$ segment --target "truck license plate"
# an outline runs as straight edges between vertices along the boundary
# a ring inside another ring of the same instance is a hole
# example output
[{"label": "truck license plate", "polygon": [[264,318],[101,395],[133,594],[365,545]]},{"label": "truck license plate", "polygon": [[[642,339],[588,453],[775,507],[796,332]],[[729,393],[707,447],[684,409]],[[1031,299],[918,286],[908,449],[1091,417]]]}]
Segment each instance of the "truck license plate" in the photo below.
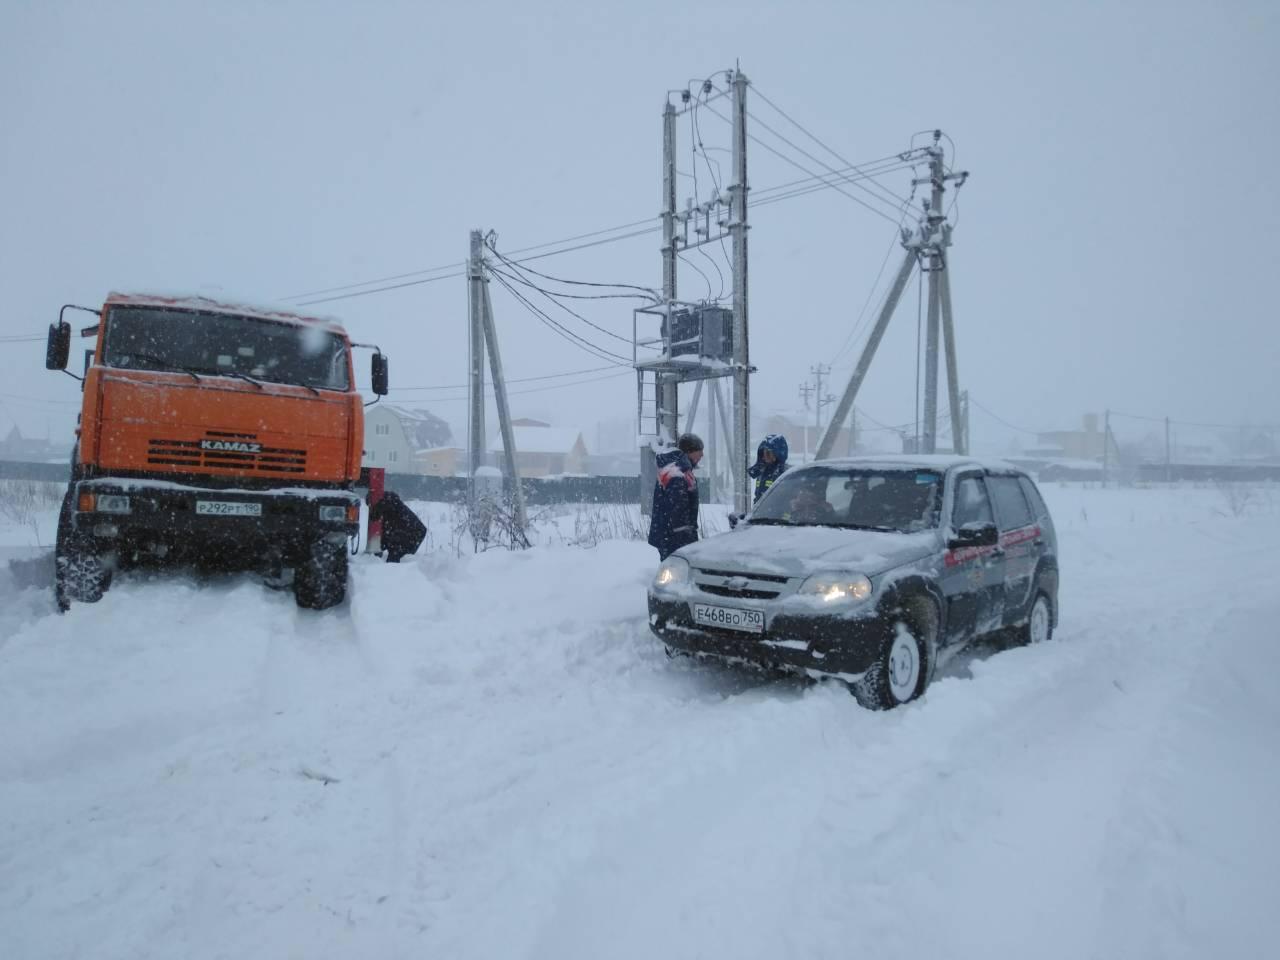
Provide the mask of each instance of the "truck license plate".
[{"label": "truck license plate", "polygon": [[692,604],[694,622],[698,625],[721,628],[753,633],[762,633],[764,629],[764,615],[761,611],[703,604]]},{"label": "truck license plate", "polygon": [[257,517],[262,515],[262,507],[260,503],[250,502],[209,500],[197,500],[196,505],[196,513],[200,515],[235,516]]}]

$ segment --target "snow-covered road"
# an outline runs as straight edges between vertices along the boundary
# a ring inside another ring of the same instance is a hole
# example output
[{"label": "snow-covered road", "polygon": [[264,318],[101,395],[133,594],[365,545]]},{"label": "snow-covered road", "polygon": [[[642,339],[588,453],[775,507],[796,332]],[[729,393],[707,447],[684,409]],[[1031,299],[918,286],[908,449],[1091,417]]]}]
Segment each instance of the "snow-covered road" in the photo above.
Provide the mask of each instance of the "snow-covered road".
[{"label": "snow-covered road", "polygon": [[879,957],[1155,958],[1268,955],[1280,940],[1280,829],[1273,814],[1280,791],[1280,593],[1274,555],[1280,536],[1280,502],[1264,490],[1238,518],[1215,490],[1087,490],[1046,488],[1062,542],[1062,619],[1056,640],[1041,647],[960,657],[919,703],[887,714],[863,711],[841,687],[772,680],[666,657],[645,627],[644,588],[655,564],[651,549],[628,541],[454,558],[443,550],[398,567],[358,562],[349,605],[317,615],[243,577],[122,579],[100,604],[53,616],[47,595],[0,578],[0,955],[7,957],[422,957],[426,958]]}]

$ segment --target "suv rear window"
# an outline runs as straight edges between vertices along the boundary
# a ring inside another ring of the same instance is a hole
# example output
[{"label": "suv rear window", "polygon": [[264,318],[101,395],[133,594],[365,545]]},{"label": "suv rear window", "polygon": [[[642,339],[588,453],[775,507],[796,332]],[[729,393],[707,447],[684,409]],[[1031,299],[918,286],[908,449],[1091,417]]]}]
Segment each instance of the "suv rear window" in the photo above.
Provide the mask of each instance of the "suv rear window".
[{"label": "suv rear window", "polygon": [[1028,477],[1024,476],[1019,478],[1023,491],[1035,514],[1039,517],[1048,517],[1048,511],[1040,494],[1034,483]]},{"label": "suv rear window", "polygon": [[1010,531],[1033,523],[1033,515],[1021,488],[1018,476],[990,476],[987,481],[989,490],[994,501],[1001,528]]}]

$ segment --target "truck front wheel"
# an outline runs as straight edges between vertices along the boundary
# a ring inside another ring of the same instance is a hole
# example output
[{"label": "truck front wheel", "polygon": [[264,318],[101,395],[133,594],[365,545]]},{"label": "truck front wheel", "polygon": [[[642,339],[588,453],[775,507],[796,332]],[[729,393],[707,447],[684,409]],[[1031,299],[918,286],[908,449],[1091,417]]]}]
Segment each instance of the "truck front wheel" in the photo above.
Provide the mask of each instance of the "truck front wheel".
[{"label": "truck front wheel", "polygon": [[331,544],[323,541],[312,544],[307,555],[296,567],[294,578],[295,599],[299,607],[320,610],[334,606],[342,602],[345,597],[348,575],[348,560],[344,544]]},{"label": "truck front wheel", "polygon": [[99,601],[110,585],[112,572],[108,557],[104,556],[90,538],[73,534],[63,535],[60,530],[55,549],[55,595],[59,611],[66,612],[72,602],[91,603]]}]

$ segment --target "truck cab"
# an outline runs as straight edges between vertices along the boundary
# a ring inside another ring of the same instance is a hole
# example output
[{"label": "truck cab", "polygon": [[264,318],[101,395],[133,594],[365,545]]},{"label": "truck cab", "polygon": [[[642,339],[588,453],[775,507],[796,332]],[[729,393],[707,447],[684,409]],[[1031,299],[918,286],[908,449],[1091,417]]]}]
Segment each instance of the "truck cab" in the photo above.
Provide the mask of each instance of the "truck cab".
[{"label": "truck cab", "polygon": [[[347,540],[358,532],[360,498],[355,493],[363,447],[363,400],[355,385],[351,340],[335,321],[196,298],[112,293],[100,308],[67,307],[50,331],[46,367],[66,370],[72,330],[65,314],[69,308],[97,313],[97,321],[80,332],[96,341],[86,357],[78,438],[58,527],[55,582],[59,606],[99,600],[116,569],[151,558],[180,558],[232,568],[251,568],[281,576],[290,569],[298,605],[320,609],[342,602],[347,585]],[[378,350],[373,357],[373,390],[380,396],[387,391],[387,360]]]}]

